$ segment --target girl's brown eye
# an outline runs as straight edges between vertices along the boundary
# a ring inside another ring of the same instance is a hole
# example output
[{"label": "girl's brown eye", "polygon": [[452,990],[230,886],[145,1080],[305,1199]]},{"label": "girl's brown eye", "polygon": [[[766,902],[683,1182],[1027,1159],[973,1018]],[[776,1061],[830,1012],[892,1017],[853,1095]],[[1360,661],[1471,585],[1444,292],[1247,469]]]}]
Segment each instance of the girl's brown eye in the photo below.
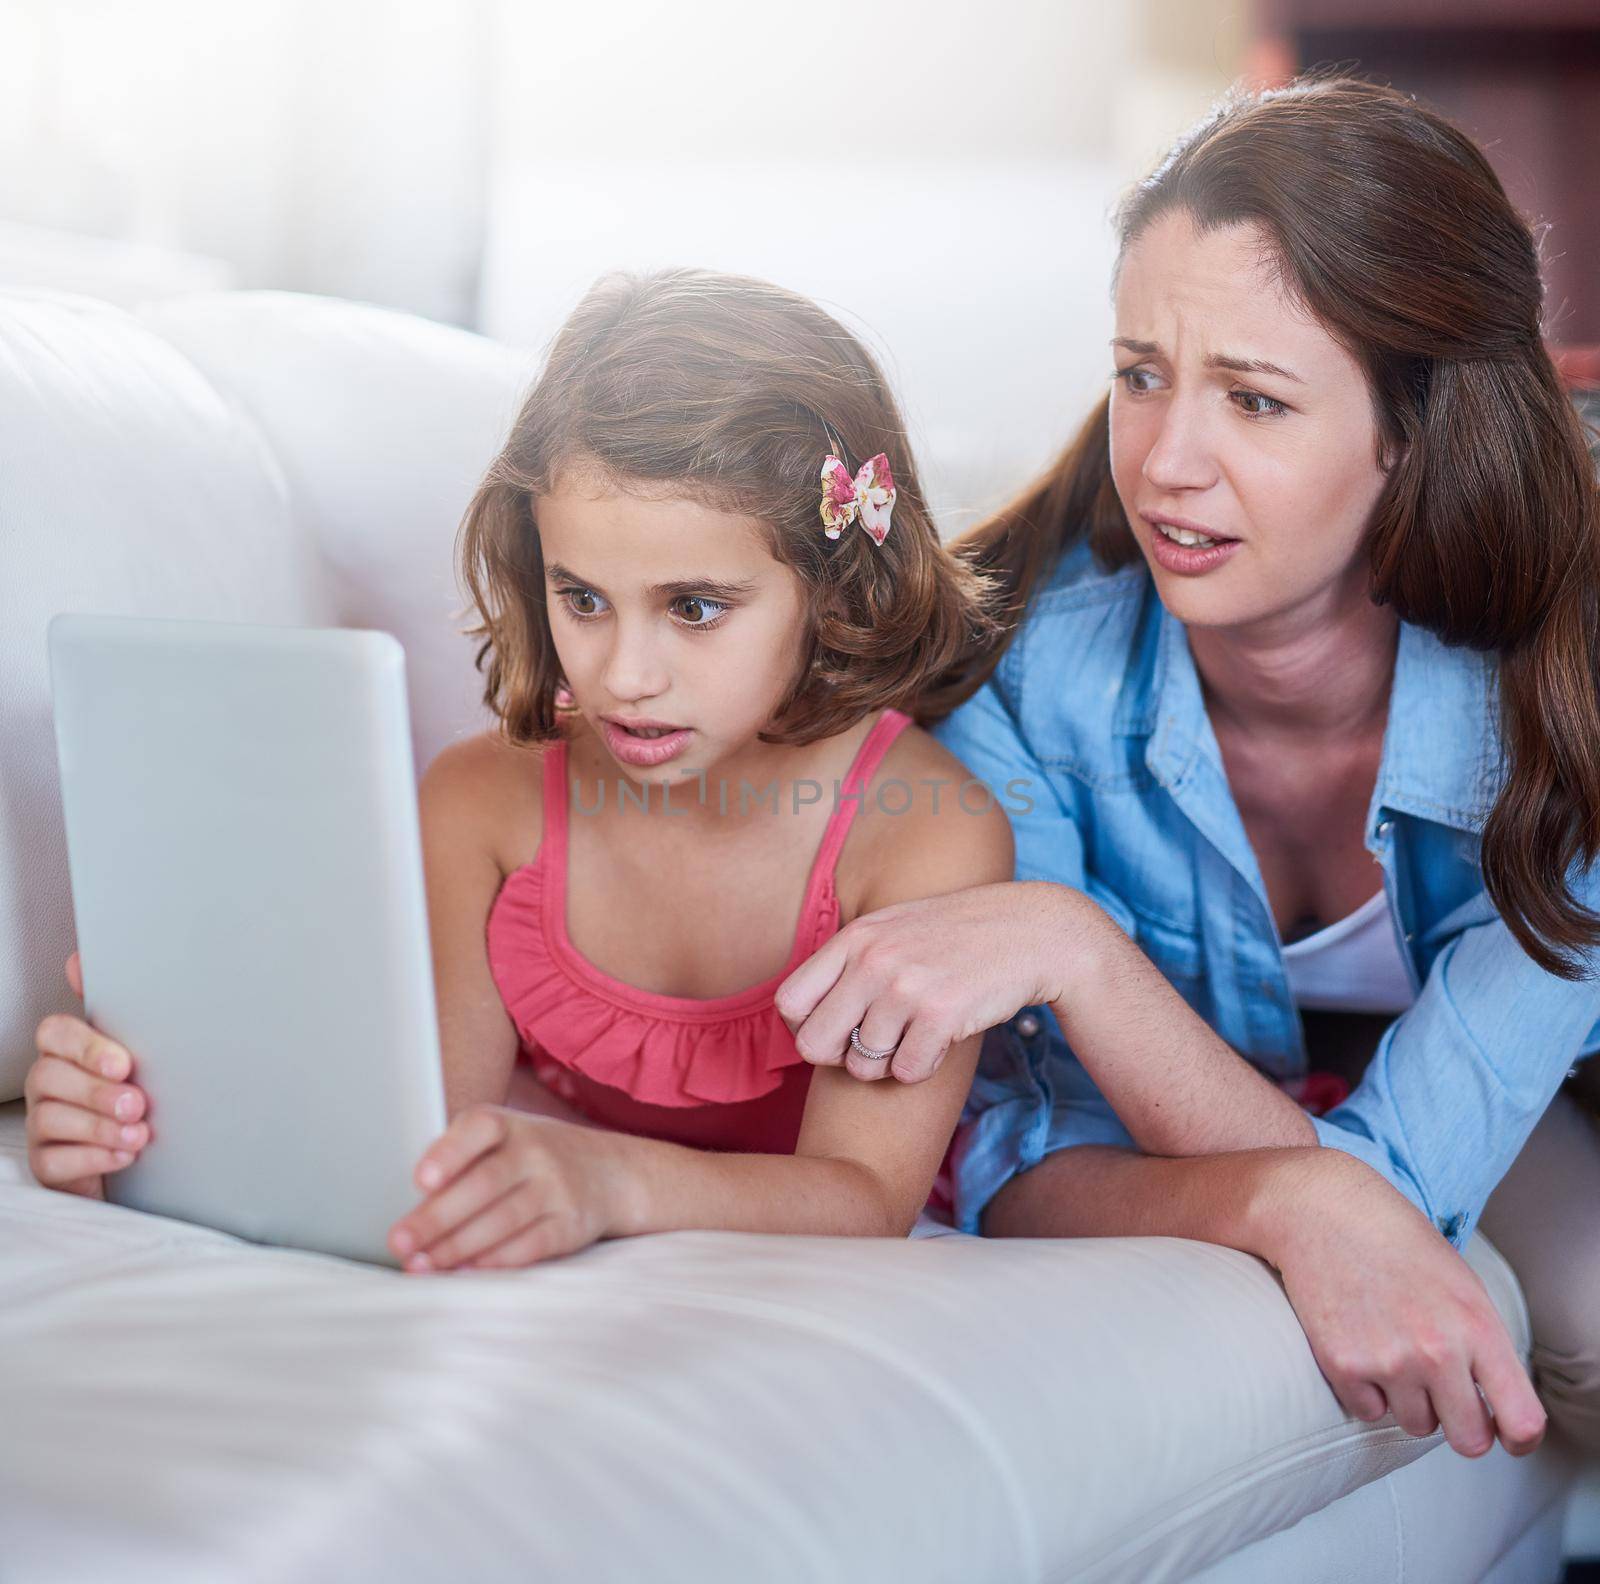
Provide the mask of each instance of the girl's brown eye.
[{"label": "girl's brown eye", "polygon": [[677,602],[679,619],[689,627],[711,628],[719,623],[721,617],[726,613],[728,606],[718,601],[692,596],[681,596]]}]

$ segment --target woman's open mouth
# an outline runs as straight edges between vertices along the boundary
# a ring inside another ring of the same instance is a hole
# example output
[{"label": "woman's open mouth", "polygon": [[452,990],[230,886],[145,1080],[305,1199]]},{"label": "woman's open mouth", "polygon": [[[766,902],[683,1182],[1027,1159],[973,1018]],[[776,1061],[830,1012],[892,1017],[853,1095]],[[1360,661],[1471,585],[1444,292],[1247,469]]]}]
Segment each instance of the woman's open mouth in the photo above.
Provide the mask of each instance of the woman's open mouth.
[{"label": "woman's open mouth", "polygon": [[1164,569],[1183,575],[1194,575],[1210,571],[1227,559],[1243,541],[1215,534],[1193,526],[1160,520],[1146,519],[1152,529],[1151,546],[1153,558]]}]

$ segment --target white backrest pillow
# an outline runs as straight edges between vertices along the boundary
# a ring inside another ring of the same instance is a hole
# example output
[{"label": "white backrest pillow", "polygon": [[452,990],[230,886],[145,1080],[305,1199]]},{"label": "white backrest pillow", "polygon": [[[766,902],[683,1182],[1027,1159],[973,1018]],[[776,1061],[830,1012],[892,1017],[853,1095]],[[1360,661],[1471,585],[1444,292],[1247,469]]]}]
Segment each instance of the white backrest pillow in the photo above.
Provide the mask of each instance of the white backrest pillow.
[{"label": "white backrest pillow", "polygon": [[447,741],[484,723],[450,557],[461,511],[509,423],[534,359],[463,332],[383,309],[281,293],[220,293],[163,301],[134,315],[92,300],[43,292],[0,293],[0,1102],[20,1095],[38,1021],[51,1010],[77,1010],[61,966],[74,941],[44,639],[47,620],[59,610],[309,625],[375,626],[393,632],[407,648],[418,769]]}]

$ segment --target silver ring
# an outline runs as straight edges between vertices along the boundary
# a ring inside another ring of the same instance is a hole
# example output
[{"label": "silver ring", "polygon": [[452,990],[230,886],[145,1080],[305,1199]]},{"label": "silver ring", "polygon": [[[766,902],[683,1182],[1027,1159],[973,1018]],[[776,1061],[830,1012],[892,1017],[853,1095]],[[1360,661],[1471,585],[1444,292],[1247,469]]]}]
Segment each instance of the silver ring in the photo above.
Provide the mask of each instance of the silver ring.
[{"label": "silver ring", "polygon": [[883,1051],[877,1051],[865,1046],[860,1039],[860,1025],[851,1030],[850,1042],[853,1049],[863,1059],[871,1061],[882,1061],[891,1058],[898,1048],[898,1044]]}]

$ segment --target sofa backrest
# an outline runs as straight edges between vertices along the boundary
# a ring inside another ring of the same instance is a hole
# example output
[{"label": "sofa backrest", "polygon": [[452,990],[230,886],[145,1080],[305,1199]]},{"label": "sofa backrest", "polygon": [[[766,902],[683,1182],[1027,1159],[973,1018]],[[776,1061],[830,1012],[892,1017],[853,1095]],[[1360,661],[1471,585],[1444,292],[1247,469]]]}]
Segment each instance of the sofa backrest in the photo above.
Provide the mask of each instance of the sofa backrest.
[{"label": "sofa backrest", "polygon": [[462,634],[472,622],[452,567],[454,542],[464,507],[504,439],[536,359],[465,331],[372,305],[284,292],[233,292],[163,300],[141,312],[140,319],[183,353],[263,434],[284,474],[292,516],[320,548],[329,584],[335,625],[391,631],[406,648],[418,773],[445,743],[489,723],[478,702],[482,683],[471,662],[477,645]]},{"label": "sofa backrest", "polygon": [[213,293],[164,301],[136,313],[61,293],[0,292],[0,1102],[20,1094],[39,1020],[50,1011],[78,1009],[61,970],[74,939],[45,642],[48,619],[62,610],[281,624],[374,627],[392,632],[406,648],[417,770],[448,741],[487,725],[451,558],[461,511],[502,437],[533,365],[529,357],[451,328],[365,305],[279,293]]}]

